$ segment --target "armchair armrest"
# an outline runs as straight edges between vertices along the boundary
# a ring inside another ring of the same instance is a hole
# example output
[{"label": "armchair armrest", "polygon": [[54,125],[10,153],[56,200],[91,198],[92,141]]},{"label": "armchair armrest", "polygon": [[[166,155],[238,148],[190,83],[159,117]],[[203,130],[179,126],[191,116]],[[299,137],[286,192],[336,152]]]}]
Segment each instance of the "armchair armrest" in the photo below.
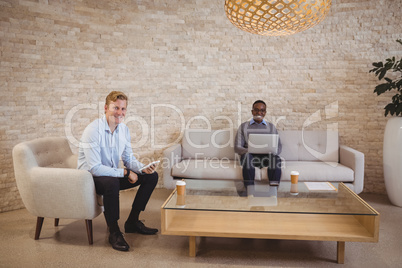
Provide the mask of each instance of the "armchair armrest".
[{"label": "armchair armrest", "polygon": [[340,151],[339,149],[340,157],[340,164],[344,165],[354,170],[354,180],[353,184],[354,188],[354,192],[358,194],[362,192],[363,191],[364,183],[364,155],[363,153],[344,145],[340,145]]},{"label": "armchair armrest", "polygon": [[34,167],[29,172],[31,179],[34,206],[36,210],[36,216],[45,217],[80,219],[92,219],[101,213],[101,208],[97,203],[95,187],[92,176],[89,171],[65,168],[56,168]]},{"label": "armchair armrest", "polygon": [[182,148],[181,144],[175,144],[163,151],[163,164],[162,162],[163,173],[164,187],[168,189],[172,189],[175,187],[175,183],[173,178],[171,175],[171,170],[174,165],[182,161]]}]

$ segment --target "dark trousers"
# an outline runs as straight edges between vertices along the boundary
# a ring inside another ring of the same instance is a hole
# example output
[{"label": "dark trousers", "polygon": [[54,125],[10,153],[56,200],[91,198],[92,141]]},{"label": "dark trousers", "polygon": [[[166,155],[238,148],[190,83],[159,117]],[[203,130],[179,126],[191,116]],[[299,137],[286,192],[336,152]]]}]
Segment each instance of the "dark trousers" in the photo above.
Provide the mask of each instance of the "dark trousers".
[{"label": "dark trousers", "polygon": [[144,174],[138,175],[138,181],[132,185],[127,178],[120,178],[104,176],[100,177],[93,177],[97,194],[103,195],[104,213],[108,227],[111,223],[115,223],[119,218],[120,213],[119,202],[119,191],[135,187],[140,186],[138,190],[134,200],[132,204],[132,210],[144,211],[146,206],[155,187],[158,181],[158,174],[155,172],[151,174]]},{"label": "dark trousers", "polygon": [[241,161],[243,177],[244,182],[245,186],[252,185],[254,184],[255,172],[255,168],[260,168],[267,167],[267,173],[269,181],[280,181],[281,175],[281,158],[274,154],[255,154],[247,153],[242,155],[241,156]]}]

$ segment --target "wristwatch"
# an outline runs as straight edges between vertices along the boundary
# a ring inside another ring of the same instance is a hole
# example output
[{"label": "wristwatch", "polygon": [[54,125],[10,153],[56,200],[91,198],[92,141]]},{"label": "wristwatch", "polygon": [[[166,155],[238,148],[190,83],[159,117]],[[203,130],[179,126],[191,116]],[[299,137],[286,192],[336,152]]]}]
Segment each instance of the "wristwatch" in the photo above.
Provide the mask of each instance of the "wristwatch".
[{"label": "wristwatch", "polygon": [[127,172],[126,176],[125,174],[124,177],[127,178],[128,178],[130,174],[130,169],[125,168],[127,169],[125,169]]}]

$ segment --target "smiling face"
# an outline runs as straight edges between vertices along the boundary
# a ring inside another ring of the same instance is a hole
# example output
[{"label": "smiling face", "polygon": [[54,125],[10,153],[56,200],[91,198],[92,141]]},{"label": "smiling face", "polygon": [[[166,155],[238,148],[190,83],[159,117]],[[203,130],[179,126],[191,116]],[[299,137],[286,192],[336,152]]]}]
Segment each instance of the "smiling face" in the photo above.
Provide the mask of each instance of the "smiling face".
[{"label": "smiling face", "polygon": [[105,111],[106,119],[111,130],[113,131],[116,127],[118,124],[122,123],[126,114],[127,108],[127,101],[125,100],[117,99],[115,102],[111,101],[107,106],[105,103]]},{"label": "smiling face", "polygon": [[265,116],[266,112],[266,106],[262,103],[259,102],[253,105],[253,110],[251,110],[253,117],[254,121],[258,123],[261,123]]}]

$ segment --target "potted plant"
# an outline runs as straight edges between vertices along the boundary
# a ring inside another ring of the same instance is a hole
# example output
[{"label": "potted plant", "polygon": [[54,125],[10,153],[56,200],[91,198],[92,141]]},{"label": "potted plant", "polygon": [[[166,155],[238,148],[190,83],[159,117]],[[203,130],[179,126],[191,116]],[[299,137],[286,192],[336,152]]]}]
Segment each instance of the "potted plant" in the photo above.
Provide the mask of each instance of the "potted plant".
[{"label": "potted plant", "polygon": [[[384,180],[388,196],[392,204],[402,207],[402,58],[398,60],[394,57],[385,60],[385,62],[374,62],[373,64],[374,68],[369,72],[374,72],[379,80],[385,79],[385,83],[382,83],[376,86],[374,92],[380,95],[389,91],[396,91],[395,95],[393,95],[390,103],[385,106],[385,117],[389,114],[394,117],[388,120],[385,130],[384,136],[383,151]],[[400,39],[396,41],[402,45],[402,40]]]}]

